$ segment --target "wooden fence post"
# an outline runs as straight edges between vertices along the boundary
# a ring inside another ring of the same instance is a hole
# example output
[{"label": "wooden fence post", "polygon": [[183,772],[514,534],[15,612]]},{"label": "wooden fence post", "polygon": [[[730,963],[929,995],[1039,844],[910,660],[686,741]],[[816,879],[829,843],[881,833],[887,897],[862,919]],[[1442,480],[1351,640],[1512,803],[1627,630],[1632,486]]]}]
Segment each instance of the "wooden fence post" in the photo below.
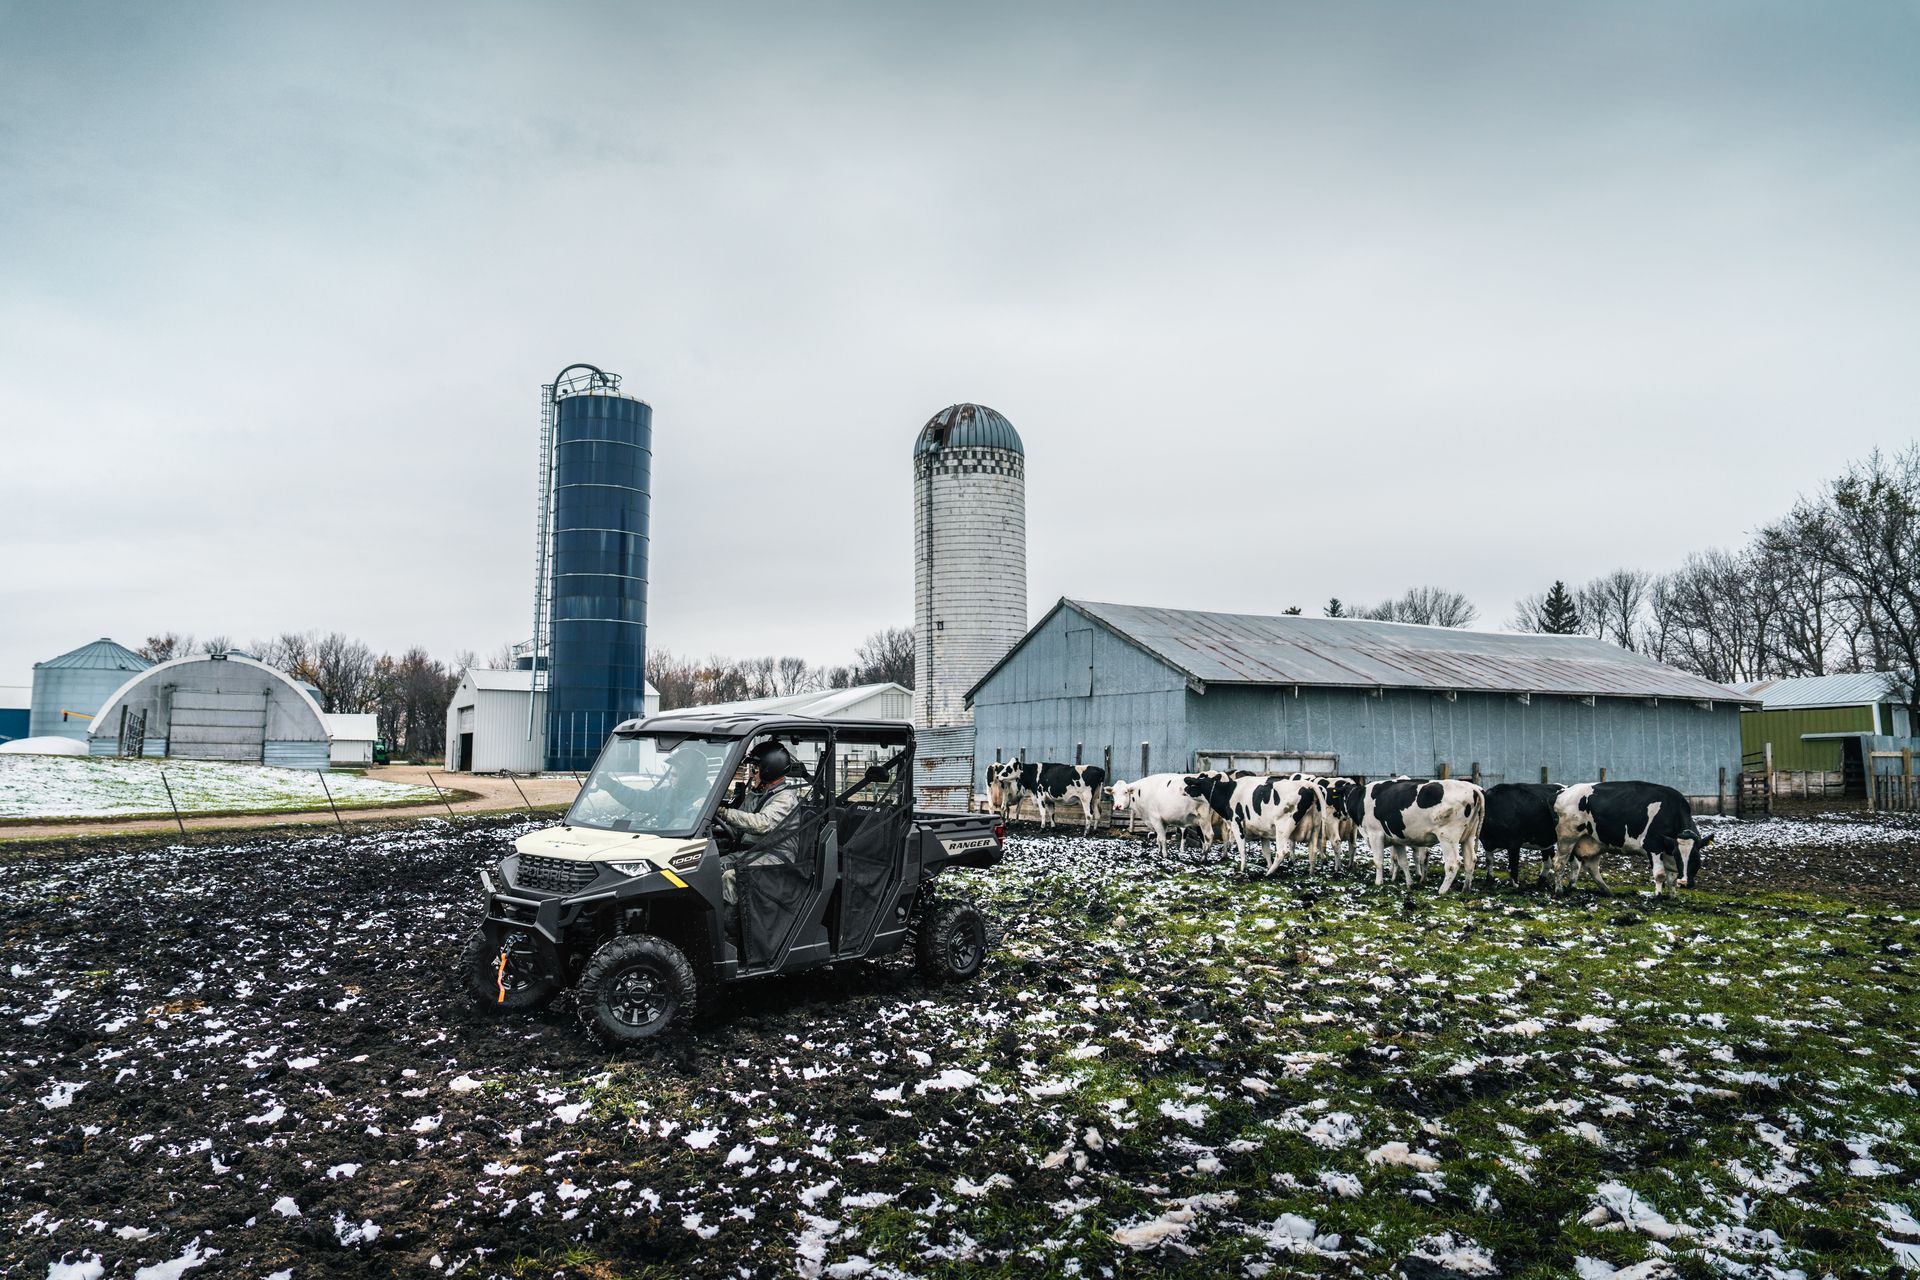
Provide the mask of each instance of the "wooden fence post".
[{"label": "wooden fence post", "polygon": [[1728,771],[1727,766],[1722,765],[1719,769],[1717,814],[1724,817],[1726,810],[1726,798]]},{"label": "wooden fence post", "polygon": [[1598,769],[1598,781],[1604,784],[1608,779],[1608,769],[1603,766]]},{"label": "wooden fence post", "polygon": [[1770,740],[1763,744],[1763,774],[1765,786],[1765,807],[1769,816],[1773,814],[1775,781],[1773,759],[1773,746]]},{"label": "wooden fence post", "polygon": [[1437,776],[1442,780],[1446,780],[1450,778],[1450,766],[1448,762],[1441,761],[1438,765]]},{"label": "wooden fence post", "polygon": [[1471,764],[1470,780],[1476,785],[1480,785],[1482,778],[1480,763],[1476,761]]},{"label": "wooden fence post", "polygon": [[1540,769],[1540,780],[1541,784],[1549,784],[1549,771],[1547,766],[1543,765]]}]

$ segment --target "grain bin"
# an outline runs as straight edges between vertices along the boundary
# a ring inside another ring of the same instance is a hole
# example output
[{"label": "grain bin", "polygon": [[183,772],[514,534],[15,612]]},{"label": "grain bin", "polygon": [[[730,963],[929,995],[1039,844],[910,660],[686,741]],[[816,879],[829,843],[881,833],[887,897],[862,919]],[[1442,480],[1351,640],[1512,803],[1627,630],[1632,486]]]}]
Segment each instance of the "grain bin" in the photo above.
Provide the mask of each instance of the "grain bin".
[{"label": "grain bin", "polygon": [[547,689],[545,767],[552,772],[588,769],[613,728],[623,720],[643,714],[651,457],[651,408],[646,402],[618,393],[618,377],[593,370],[596,377],[570,385],[564,377],[554,385],[551,419],[551,513],[548,645],[549,660],[536,685]]},{"label": "grain bin", "polygon": [[133,675],[153,665],[149,660],[108,638],[104,637],[34,666],[28,737],[62,737],[84,742],[89,737],[90,719],[112,694]]}]

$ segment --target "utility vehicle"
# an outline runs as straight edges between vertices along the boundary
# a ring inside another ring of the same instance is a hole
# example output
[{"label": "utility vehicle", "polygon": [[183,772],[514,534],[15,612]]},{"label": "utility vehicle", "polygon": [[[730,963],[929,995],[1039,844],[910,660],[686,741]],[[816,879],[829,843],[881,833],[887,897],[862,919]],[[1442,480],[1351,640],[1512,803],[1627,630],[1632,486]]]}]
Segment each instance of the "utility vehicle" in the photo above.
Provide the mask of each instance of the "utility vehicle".
[{"label": "utility vehicle", "polygon": [[[934,881],[948,867],[991,867],[1003,858],[1004,829],[992,815],[914,813],[912,806],[913,729],[899,721],[850,721],[686,711],[622,723],[612,734],[561,826],[525,834],[495,867],[481,873],[486,915],[461,957],[464,982],[476,1002],[496,1012],[536,1010],[572,987],[582,1021],[606,1043],[635,1044],[687,1019],[729,983],[913,948],[921,972],[932,981],[971,980],[984,960],[990,932],[979,909],[963,897],[936,894]],[[777,827],[745,840],[715,815],[745,799],[748,755],[769,741],[785,746],[803,798]]]}]

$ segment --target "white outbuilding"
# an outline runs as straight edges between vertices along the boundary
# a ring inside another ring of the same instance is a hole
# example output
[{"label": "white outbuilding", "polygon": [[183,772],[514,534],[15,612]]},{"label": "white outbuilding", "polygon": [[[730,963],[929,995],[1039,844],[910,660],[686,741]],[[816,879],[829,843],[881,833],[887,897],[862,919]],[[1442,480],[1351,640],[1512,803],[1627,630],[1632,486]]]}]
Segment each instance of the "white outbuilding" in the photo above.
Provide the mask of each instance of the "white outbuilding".
[{"label": "white outbuilding", "polygon": [[[448,705],[445,768],[450,772],[494,773],[504,771],[526,774],[541,772],[545,758],[546,691],[532,693],[533,671],[526,669],[472,669],[463,675]],[[659,710],[659,693],[650,683],[644,686],[644,715],[651,715]],[[528,697],[535,701],[529,735]]]},{"label": "white outbuilding", "polygon": [[325,719],[330,737],[329,759],[332,765],[364,765],[373,763],[375,745],[379,737],[377,715],[370,713],[327,713]]}]

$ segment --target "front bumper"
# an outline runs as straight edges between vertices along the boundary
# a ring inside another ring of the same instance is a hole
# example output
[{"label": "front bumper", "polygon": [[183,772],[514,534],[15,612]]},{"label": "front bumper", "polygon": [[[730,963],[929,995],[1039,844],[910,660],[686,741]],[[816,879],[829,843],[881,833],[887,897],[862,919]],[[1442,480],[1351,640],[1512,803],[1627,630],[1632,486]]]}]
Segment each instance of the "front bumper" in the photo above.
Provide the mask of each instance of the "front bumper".
[{"label": "front bumper", "polygon": [[512,879],[519,855],[510,855],[495,868],[481,870],[479,875],[486,905],[482,927],[491,941],[497,943],[513,932],[529,933],[546,958],[554,959],[567,943],[568,935],[584,915],[607,909],[624,910],[665,895],[696,893],[711,873],[716,891],[718,887],[717,857],[707,856],[696,869],[685,874],[660,869],[638,876],[625,876],[605,863],[594,863],[596,878],[576,890],[558,894],[514,886]]}]

